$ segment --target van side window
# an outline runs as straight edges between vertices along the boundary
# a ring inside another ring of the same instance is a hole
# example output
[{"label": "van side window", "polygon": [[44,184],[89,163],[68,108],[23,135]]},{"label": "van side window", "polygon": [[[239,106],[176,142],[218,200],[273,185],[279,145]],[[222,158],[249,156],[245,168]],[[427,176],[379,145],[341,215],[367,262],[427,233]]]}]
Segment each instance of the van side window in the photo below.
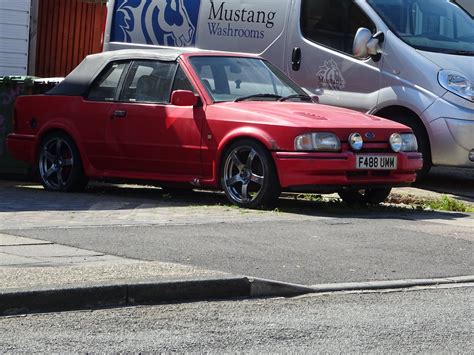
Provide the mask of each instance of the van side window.
[{"label": "van side window", "polygon": [[301,27],[304,37],[314,42],[348,54],[352,55],[352,51],[353,41],[358,28],[363,27],[367,28],[375,33],[376,29],[374,24],[367,16],[353,1],[343,0],[303,0],[301,11]]}]

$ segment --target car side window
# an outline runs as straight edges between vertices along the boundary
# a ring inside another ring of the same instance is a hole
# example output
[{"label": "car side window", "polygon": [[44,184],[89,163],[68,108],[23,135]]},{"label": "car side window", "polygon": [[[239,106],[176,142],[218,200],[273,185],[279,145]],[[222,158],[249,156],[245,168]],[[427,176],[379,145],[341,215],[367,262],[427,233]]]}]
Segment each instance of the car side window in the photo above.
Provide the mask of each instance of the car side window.
[{"label": "car side window", "polygon": [[173,85],[172,91],[179,90],[187,90],[192,91],[196,94],[197,94],[196,90],[194,88],[185,73],[181,67],[182,66],[179,66],[176,73]]},{"label": "car side window", "polygon": [[330,48],[352,55],[353,41],[358,28],[363,27],[367,28],[374,33],[376,32],[376,27],[368,17],[353,1],[343,0],[303,0],[301,11],[301,27],[304,37],[312,41]]},{"label": "car side window", "polygon": [[113,101],[116,99],[117,91],[121,78],[123,74],[124,70],[128,64],[127,62],[113,62],[108,65],[96,79],[92,85],[87,95],[87,99],[94,101]]},{"label": "car side window", "polygon": [[171,90],[173,79],[176,69],[177,63],[173,62],[164,62],[149,60],[137,60],[132,63],[128,74],[120,97],[120,101],[125,102],[154,103],[169,103]]}]

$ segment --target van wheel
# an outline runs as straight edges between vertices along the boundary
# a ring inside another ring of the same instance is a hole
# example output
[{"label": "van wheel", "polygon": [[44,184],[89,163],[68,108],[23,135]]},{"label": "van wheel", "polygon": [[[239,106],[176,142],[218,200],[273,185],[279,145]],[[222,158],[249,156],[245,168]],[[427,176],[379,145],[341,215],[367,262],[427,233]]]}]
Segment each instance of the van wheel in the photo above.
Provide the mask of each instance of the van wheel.
[{"label": "van wheel", "polygon": [[365,204],[376,205],[384,202],[391,192],[391,188],[374,188],[372,189],[356,189],[342,190],[338,192],[341,199],[346,203],[350,205],[354,205],[358,204],[362,205]]},{"label": "van wheel", "polygon": [[62,133],[58,132],[46,136],[41,143],[38,155],[38,171],[41,183],[48,190],[66,192],[79,191],[84,189],[88,182],[88,180],[84,174],[83,169],[78,150],[76,146],[70,137]]},{"label": "van wheel", "polygon": [[280,194],[280,188],[279,181],[272,157],[268,151],[258,143],[252,140],[245,139],[236,142],[229,147],[223,157],[221,171],[221,185],[229,201],[236,205],[246,208],[254,208],[262,206],[270,208],[276,205],[278,199]]},{"label": "van wheel", "polygon": [[425,129],[423,125],[419,120],[420,119],[412,114],[397,113],[392,115],[382,116],[394,121],[401,123],[411,128],[417,139],[418,145],[418,150],[423,156],[423,165],[421,169],[417,173],[417,182],[421,181],[426,177],[430,170],[432,166],[432,161],[430,145],[429,139]]}]

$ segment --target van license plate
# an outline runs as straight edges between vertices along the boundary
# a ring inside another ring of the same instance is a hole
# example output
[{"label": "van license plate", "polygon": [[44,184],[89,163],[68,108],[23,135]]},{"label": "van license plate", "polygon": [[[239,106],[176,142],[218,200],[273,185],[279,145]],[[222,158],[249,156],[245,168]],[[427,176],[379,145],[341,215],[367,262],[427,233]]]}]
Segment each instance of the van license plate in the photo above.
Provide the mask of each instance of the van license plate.
[{"label": "van license plate", "polygon": [[356,169],[373,170],[392,170],[397,169],[397,156],[375,155],[356,155]]}]

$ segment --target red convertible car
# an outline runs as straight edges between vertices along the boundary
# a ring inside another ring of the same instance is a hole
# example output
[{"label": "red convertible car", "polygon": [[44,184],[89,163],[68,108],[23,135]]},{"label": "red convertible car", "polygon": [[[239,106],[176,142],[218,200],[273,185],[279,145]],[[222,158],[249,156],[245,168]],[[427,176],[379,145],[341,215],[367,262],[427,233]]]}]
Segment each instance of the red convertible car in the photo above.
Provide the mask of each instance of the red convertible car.
[{"label": "red convertible car", "polygon": [[384,201],[393,186],[407,185],[415,180],[416,171],[422,167],[422,156],[417,151],[417,141],[409,127],[380,118],[344,109],[316,104],[306,92],[268,62],[257,56],[193,50],[150,50],[144,49],[107,52],[89,56],[57,86],[46,94],[19,97],[14,107],[14,132],[8,136],[7,145],[14,157],[36,165],[42,183],[46,189],[57,191],[76,191],[84,188],[89,179],[125,179],[153,182],[159,185],[186,188],[222,188],[231,202],[242,207],[270,206],[275,204],[281,191],[308,192],[337,192],[345,202],[378,203]]}]

